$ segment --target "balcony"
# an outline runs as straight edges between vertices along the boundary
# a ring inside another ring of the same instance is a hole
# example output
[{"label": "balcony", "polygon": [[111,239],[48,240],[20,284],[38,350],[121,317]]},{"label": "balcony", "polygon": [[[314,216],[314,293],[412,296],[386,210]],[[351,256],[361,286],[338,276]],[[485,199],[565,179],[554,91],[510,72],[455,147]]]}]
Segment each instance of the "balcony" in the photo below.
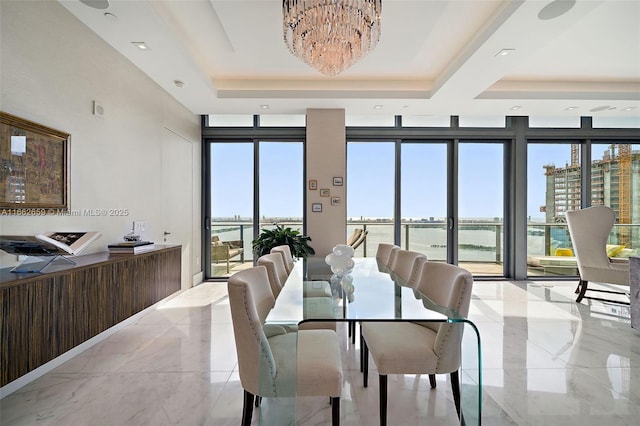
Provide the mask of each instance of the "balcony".
[{"label": "balcony", "polygon": [[[479,221],[460,222],[458,234],[458,264],[467,269],[475,276],[503,276],[503,222]],[[570,257],[555,259],[550,265],[540,264],[540,259],[560,253],[570,253],[570,251],[557,249],[572,249],[566,223],[542,223],[530,222],[527,228],[528,276],[577,276],[577,270]],[[447,249],[447,234],[446,223],[441,222],[403,222],[401,226],[401,244],[402,248],[424,253],[430,261],[446,261]],[[244,251],[242,256],[237,256],[229,260],[230,268],[227,274],[227,262],[212,262],[211,271],[213,277],[223,277],[228,276],[239,270],[253,265],[252,241],[253,237],[253,225],[247,222],[221,222],[212,224],[211,232],[220,242],[243,240]],[[346,235],[350,235],[355,228],[367,229],[368,236],[362,245],[356,249],[355,257],[374,257],[379,243],[388,243],[393,241],[393,224],[364,221],[348,222]],[[613,230],[609,239],[609,244],[618,244],[620,232],[624,232],[632,237],[626,249],[634,249],[634,253],[640,254],[640,225],[616,225]],[[294,228],[302,228],[302,222],[278,222],[282,225]]]}]

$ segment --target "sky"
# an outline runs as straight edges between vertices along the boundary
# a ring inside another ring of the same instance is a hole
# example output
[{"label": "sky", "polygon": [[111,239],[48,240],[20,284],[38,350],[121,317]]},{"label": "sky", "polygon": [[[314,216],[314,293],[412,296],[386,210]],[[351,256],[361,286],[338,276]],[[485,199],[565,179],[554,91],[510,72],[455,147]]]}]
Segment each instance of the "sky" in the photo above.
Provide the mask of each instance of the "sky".
[{"label": "sky", "polygon": [[[347,145],[347,218],[378,217],[389,218],[393,217],[394,189],[394,142],[360,142]],[[402,148],[401,164],[402,218],[446,217],[446,147],[445,143],[419,144],[405,143]],[[503,145],[487,143],[460,143],[459,151],[459,216],[463,218],[491,218],[503,216]],[[303,205],[303,143],[262,142],[260,146],[259,178],[261,215],[269,217],[302,217]],[[237,214],[246,219],[252,215],[253,193],[253,145],[249,143],[217,144],[212,147],[212,217],[232,217]],[[570,161],[570,144],[530,144],[528,150],[528,201],[527,214],[533,218],[543,218],[544,214],[539,211],[545,200],[545,179],[543,165],[552,163],[561,168]],[[593,145],[592,159],[600,159],[608,145]]]}]

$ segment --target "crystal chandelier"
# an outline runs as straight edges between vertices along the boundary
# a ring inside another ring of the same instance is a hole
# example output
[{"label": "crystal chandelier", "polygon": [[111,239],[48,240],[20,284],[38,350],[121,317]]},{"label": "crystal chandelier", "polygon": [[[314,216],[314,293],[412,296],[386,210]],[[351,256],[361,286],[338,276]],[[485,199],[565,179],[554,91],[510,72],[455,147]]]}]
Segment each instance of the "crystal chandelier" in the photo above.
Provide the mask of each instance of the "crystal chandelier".
[{"label": "crystal chandelier", "polygon": [[337,75],[352,65],[374,48],[378,42],[380,36],[382,0],[283,0],[283,24],[284,40],[291,52],[300,59],[323,74],[331,76]]}]

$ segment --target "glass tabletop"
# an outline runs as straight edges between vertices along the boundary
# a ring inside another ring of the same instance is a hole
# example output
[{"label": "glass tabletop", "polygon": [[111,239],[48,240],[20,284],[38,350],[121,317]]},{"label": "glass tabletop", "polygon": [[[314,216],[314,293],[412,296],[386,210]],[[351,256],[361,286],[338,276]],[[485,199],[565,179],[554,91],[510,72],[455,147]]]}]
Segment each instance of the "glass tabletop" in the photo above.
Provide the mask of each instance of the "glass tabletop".
[{"label": "glass tabletop", "polygon": [[[296,324],[302,321],[327,319],[346,320],[448,320],[465,320],[454,310],[437,305],[389,273],[372,258],[357,259],[355,269],[349,274],[343,276],[320,273],[311,274],[306,272],[307,268],[304,261],[299,261],[294,268],[279,295],[275,305],[267,318],[267,323]],[[304,298],[304,286],[323,281],[330,282],[333,298],[316,297]],[[331,312],[326,311],[329,306],[332,308]]]},{"label": "glass tabletop", "polygon": [[[302,323],[330,321],[343,322],[395,321],[416,321],[458,323],[463,327],[461,378],[461,399],[462,425],[481,425],[481,357],[480,336],[475,325],[452,309],[438,305],[405,283],[373,258],[358,258],[352,271],[345,275],[332,275],[328,265],[324,264],[323,259],[312,259],[298,261],[278,296],[275,305],[266,318],[265,324],[294,326]],[[261,410],[260,423],[265,425],[289,423],[295,425],[295,398],[277,398],[270,401],[271,410],[265,407]],[[323,286],[327,283],[331,286],[331,297],[304,297],[305,288]],[[297,349],[291,347],[292,354]]]}]

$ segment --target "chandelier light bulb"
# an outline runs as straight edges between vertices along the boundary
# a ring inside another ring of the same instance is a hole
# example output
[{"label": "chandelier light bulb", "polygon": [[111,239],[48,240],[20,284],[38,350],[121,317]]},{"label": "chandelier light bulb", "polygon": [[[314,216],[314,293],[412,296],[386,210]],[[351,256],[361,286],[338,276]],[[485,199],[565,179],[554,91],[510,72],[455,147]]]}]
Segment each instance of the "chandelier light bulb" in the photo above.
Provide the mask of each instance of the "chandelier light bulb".
[{"label": "chandelier light bulb", "polygon": [[325,75],[332,76],[340,74],[375,48],[380,38],[382,0],[283,0],[283,30],[285,43],[293,54],[301,60]]}]

